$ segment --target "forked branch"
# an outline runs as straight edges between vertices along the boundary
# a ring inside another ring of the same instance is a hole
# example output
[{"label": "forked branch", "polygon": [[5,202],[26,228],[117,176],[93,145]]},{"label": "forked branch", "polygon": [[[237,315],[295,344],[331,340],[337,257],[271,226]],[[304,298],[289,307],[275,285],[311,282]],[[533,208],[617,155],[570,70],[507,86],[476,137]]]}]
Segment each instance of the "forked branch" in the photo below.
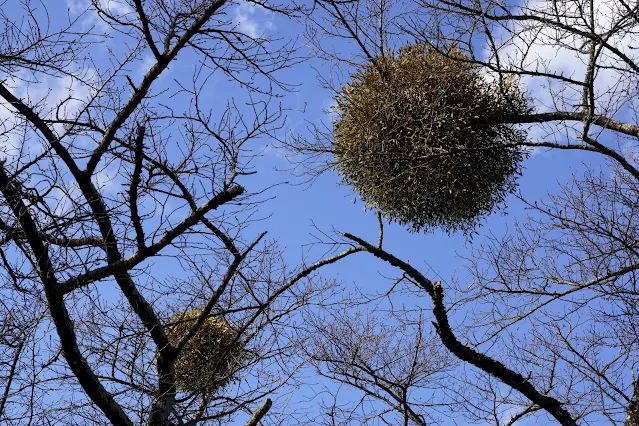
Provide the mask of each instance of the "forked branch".
[{"label": "forked branch", "polygon": [[433,303],[433,313],[435,317],[435,324],[441,341],[448,350],[460,359],[471,364],[501,381],[524,395],[532,402],[548,412],[564,426],[577,426],[576,422],[570,414],[557,399],[539,392],[529,380],[500,362],[465,345],[458,340],[450,325],[443,299],[443,289],[440,282],[434,283],[410,265],[384,250],[361,239],[349,233],[344,233],[345,237],[356,242],[376,257],[400,269],[411,278],[430,295]]}]

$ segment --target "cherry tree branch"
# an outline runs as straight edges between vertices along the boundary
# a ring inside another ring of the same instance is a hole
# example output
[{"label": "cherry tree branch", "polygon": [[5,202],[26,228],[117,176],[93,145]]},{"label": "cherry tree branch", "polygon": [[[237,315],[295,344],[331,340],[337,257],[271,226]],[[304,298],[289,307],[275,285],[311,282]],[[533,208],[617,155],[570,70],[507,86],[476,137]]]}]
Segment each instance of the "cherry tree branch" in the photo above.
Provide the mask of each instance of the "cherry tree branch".
[{"label": "cherry tree branch", "polygon": [[557,399],[539,392],[529,380],[500,362],[465,345],[458,340],[449,322],[443,299],[443,289],[440,282],[434,283],[409,264],[382,249],[348,233],[344,233],[345,237],[359,244],[376,257],[400,269],[416,282],[419,286],[427,292],[433,301],[433,313],[435,317],[435,323],[440,339],[446,348],[458,358],[471,364],[501,381],[526,396],[529,400],[548,412],[564,426],[576,426],[577,424],[570,414]]}]

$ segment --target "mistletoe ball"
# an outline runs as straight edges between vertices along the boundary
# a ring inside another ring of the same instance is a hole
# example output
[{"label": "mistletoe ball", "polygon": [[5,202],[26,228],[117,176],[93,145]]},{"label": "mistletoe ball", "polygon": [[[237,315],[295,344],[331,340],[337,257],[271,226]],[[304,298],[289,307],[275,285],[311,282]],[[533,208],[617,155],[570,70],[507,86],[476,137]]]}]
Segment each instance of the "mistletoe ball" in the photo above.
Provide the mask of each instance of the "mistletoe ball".
[{"label": "mistletoe ball", "polygon": [[[212,394],[223,388],[233,380],[234,375],[241,366],[246,357],[245,344],[238,338],[238,334],[234,327],[221,317],[209,316],[204,322],[196,333],[187,343],[174,364],[177,385],[180,390],[188,392],[201,392]],[[202,310],[197,309],[177,314],[172,318],[173,325],[169,329],[168,338],[174,346],[186,335],[196,322]]]},{"label": "mistletoe ball", "polygon": [[380,209],[388,219],[410,227],[413,232],[438,228],[448,231],[472,231],[482,218],[502,205],[507,195],[514,191],[526,152],[521,146],[526,140],[525,132],[508,123],[508,117],[529,113],[530,108],[515,79],[491,80],[459,50],[452,48],[444,54],[420,45],[412,45],[399,50],[397,54],[376,58],[354,75],[350,83],[342,87],[336,99],[337,118],[333,126],[335,164],[345,183],[352,185],[369,208]]}]

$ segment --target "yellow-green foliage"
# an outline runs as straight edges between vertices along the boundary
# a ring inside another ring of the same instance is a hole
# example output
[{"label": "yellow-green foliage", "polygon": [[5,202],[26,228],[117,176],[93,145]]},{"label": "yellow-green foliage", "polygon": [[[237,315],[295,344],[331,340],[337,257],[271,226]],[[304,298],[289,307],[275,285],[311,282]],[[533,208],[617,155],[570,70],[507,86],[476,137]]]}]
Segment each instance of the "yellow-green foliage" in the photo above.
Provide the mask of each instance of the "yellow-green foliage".
[{"label": "yellow-green foliage", "polygon": [[525,134],[503,120],[504,116],[529,112],[529,107],[515,80],[488,82],[477,66],[464,61],[465,55],[453,48],[445,55],[430,51],[425,46],[416,45],[402,48],[397,55],[378,58],[356,74],[348,85],[344,86],[336,100],[338,117],[334,124],[334,148],[337,167],[345,182],[356,189],[368,207],[380,209],[388,219],[409,225],[415,231],[439,227],[449,232],[456,230],[471,231],[481,218],[503,203],[506,195],[514,190],[525,153],[517,144],[525,141]]},{"label": "yellow-green foliage", "polygon": [[[188,342],[174,364],[177,387],[184,391],[213,393],[228,384],[232,379],[233,374],[240,366],[245,356],[244,343],[237,339],[237,331],[222,318],[214,317],[209,317],[204,322],[199,330]],[[174,324],[169,330],[168,337],[172,344],[176,344],[189,331],[201,313],[200,308],[187,312],[174,315],[172,319]]]}]

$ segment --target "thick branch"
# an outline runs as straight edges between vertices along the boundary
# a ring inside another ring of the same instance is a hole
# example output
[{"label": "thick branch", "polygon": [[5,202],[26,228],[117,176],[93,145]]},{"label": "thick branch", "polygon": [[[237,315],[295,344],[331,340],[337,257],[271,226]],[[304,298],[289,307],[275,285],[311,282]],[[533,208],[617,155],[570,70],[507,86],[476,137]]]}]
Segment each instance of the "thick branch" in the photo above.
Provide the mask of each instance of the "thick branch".
[{"label": "thick branch", "polygon": [[606,155],[617,161],[620,165],[636,179],[639,180],[639,170],[628,161],[623,155],[616,151],[612,149],[607,147],[595,139],[583,134],[581,139],[586,143],[592,146],[598,150],[605,155]]},{"label": "thick branch", "polygon": [[[583,121],[586,117],[586,113],[582,112],[554,111],[555,112],[509,116],[504,117],[503,121],[507,123],[516,123],[520,124],[527,123],[539,123],[557,121]],[[639,136],[639,126],[622,122],[600,115],[591,115],[591,123],[603,128],[608,129],[631,136],[635,137]]]},{"label": "thick branch", "polygon": [[[58,237],[39,231],[38,233],[38,237],[50,244],[62,247],[72,248],[73,247],[79,247],[94,246],[101,247],[103,243],[102,239],[96,236],[91,236],[80,238],[70,238],[63,236]],[[6,242],[11,241],[24,240],[25,238],[24,232],[19,228],[14,228],[8,225],[0,218],[0,231],[4,232],[5,236],[0,239],[0,246],[4,245]]]},{"label": "thick branch", "polygon": [[220,8],[229,0],[218,0],[211,3],[202,14],[184,33],[170,50],[160,57],[144,77],[141,83],[135,90],[129,102],[123,107],[107,129],[102,139],[88,161],[85,173],[88,177],[93,174],[103,154],[107,151],[117,132],[146,96],[152,84],[168,66],[181,50],[211,17]]},{"label": "thick branch", "polygon": [[131,218],[135,230],[138,250],[143,250],[145,247],[145,242],[144,233],[139,215],[137,202],[138,194],[138,188],[141,180],[141,176],[143,159],[143,143],[145,131],[145,125],[140,125],[138,129],[135,148],[134,169],[129,190],[129,201],[131,213]]},{"label": "thick branch", "polygon": [[48,252],[39,234],[35,223],[22,199],[21,192],[16,183],[10,180],[5,171],[4,165],[0,163],[0,190],[7,201],[12,211],[18,220],[25,234],[27,240],[37,260],[38,272],[43,283],[49,310],[58,334],[66,361],[90,399],[102,410],[113,425],[131,426],[132,422],[116,402],[113,397],[102,385],[79,350],[73,324],[65,305],[63,295],[57,291],[58,285]]},{"label": "thick branch", "polygon": [[[169,177],[177,187],[181,190],[183,198],[186,200],[193,211],[197,210],[197,206],[192,195],[180,178],[168,165],[147,155],[142,152],[143,159],[159,169]],[[238,256],[240,253],[233,241],[218,228],[210,222],[207,218],[203,217],[202,222],[212,233],[222,241],[225,246],[234,256]],[[106,134],[105,130],[91,123],[84,123],[66,120],[56,120],[57,123],[76,125],[80,125],[102,134]],[[135,149],[126,141],[116,138],[116,140],[124,146],[131,149]],[[587,148],[594,149],[594,148],[586,146]]]},{"label": "thick branch", "polygon": [[177,237],[201,220],[204,215],[235,198],[244,192],[244,188],[240,186],[236,186],[219,194],[201,206],[188,217],[174,228],[167,232],[160,240],[143,250],[139,251],[128,257],[117,261],[103,267],[97,268],[79,276],[70,279],[65,282],[60,284],[59,290],[62,294],[66,294],[89,283],[114,275],[124,273],[133,268],[145,260],[155,255],[172,242]]},{"label": "thick branch", "polygon": [[142,3],[142,0],[133,0],[142,25],[144,35],[148,45],[156,59],[159,61],[162,60],[162,56],[158,50],[156,45],[153,39],[149,24],[149,20],[144,11]]},{"label": "thick branch", "polygon": [[[126,263],[117,247],[117,243],[107,208],[102,197],[91,181],[91,173],[82,173],[67,150],[62,146],[57,137],[43,120],[30,108],[0,84],[0,95],[16,108],[26,119],[39,129],[70,170],[80,188],[92,211],[95,220],[99,227],[109,265]],[[128,267],[120,267],[108,269],[108,273],[95,279],[100,279],[113,274],[121,290],[136,313],[149,331],[160,351],[168,351],[170,347],[166,334],[149,302],[139,292],[127,271],[148,257],[155,254],[180,234],[175,234],[163,245],[156,245],[157,251],[153,249],[145,249],[146,255],[142,255],[139,251],[129,259],[132,266]],[[122,111],[103,135],[103,142],[107,139],[112,140],[115,134],[114,126],[125,111]],[[77,287],[69,286],[63,284],[60,293],[65,294]],[[147,77],[158,69],[157,63],[149,73]],[[212,15],[216,9],[211,6],[208,10]],[[187,43],[182,37],[178,42],[177,47],[181,41]],[[76,282],[72,279],[66,282]],[[88,280],[87,283],[95,280]]]},{"label": "thick branch", "polygon": [[160,354],[157,363],[157,368],[159,379],[158,396],[154,401],[152,405],[151,414],[147,423],[149,426],[164,425],[175,402],[176,389],[173,365],[176,359],[187,344],[199,330],[209,316],[213,308],[220,298],[235,275],[242,262],[251,250],[256,246],[266,233],[264,232],[239,256],[234,257],[232,264],[229,267],[220,285],[198,317],[195,323],[174,347],[173,350]]},{"label": "thick branch", "polygon": [[639,426],[639,380],[635,380],[633,384],[633,394],[629,405],[626,412],[626,418],[623,426]]},{"label": "thick branch", "polygon": [[0,96],[4,99],[11,105],[34,126],[38,129],[49,143],[56,153],[63,161],[69,169],[76,180],[82,179],[82,174],[68,151],[60,142],[58,138],[48,125],[39,116],[36,112],[15,96],[0,82]]},{"label": "thick branch", "polygon": [[507,385],[520,392],[531,401],[545,410],[559,421],[563,426],[576,426],[577,424],[568,411],[564,409],[561,403],[554,398],[540,393],[528,380],[518,373],[510,369],[502,363],[463,344],[458,340],[450,326],[443,300],[443,290],[440,283],[434,283],[410,265],[389,253],[353,235],[345,233],[345,237],[358,243],[375,256],[400,269],[413,279],[430,295],[434,305],[433,311],[439,336],[445,347],[458,358],[471,364],[494,377],[498,378]]},{"label": "thick branch", "polygon": [[267,413],[271,407],[272,403],[271,399],[267,398],[263,404],[256,410],[246,424],[246,426],[257,426],[260,421]]}]

